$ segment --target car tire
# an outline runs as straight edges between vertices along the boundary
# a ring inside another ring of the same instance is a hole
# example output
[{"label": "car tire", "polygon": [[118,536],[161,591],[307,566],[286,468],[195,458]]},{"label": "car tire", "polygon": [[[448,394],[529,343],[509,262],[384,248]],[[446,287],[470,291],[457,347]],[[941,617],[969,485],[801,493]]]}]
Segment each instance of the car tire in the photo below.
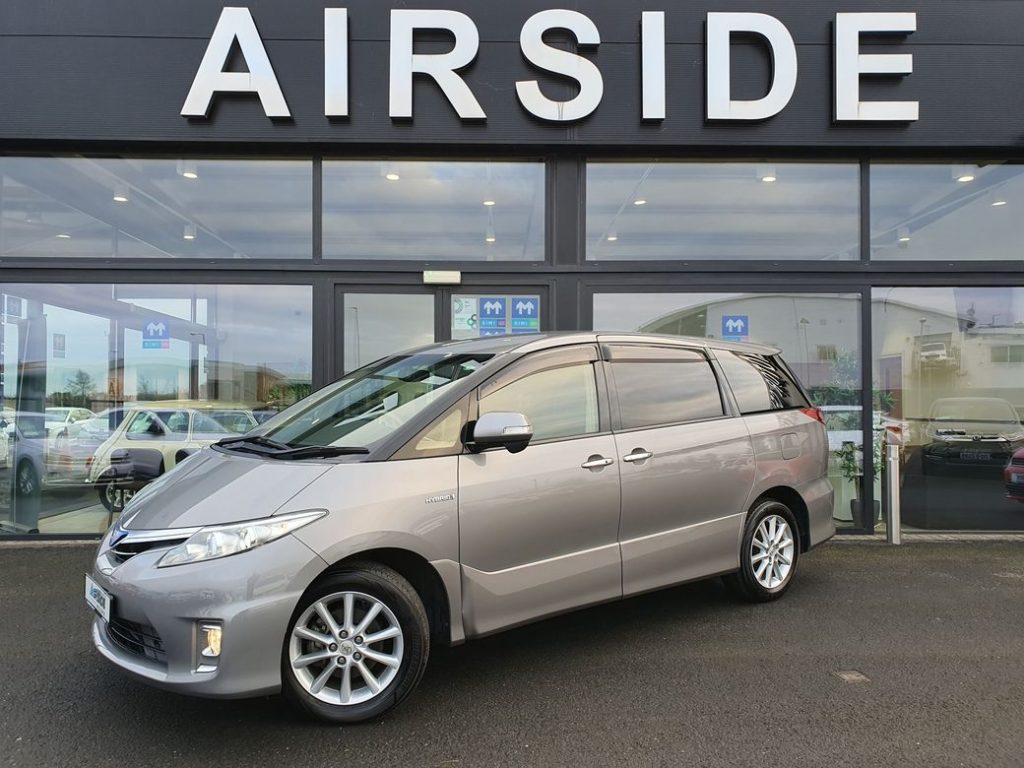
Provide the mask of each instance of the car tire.
[{"label": "car tire", "polygon": [[799,530],[794,514],[787,505],[774,499],[762,499],[755,503],[747,518],[742,539],[739,570],[724,577],[726,584],[737,597],[748,602],[768,602],[779,598],[787,591],[792,583],[798,562],[800,545]]},{"label": "car tire", "polygon": [[124,508],[134,495],[134,491],[127,489],[118,489],[111,483],[104,483],[97,486],[97,493],[101,503],[108,512],[116,514],[122,512]]},{"label": "car tire", "polygon": [[39,493],[41,488],[39,475],[35,468],[30,461],[24,460],[18,466],[16,474],[16,483],[15,488],[16,494],[20,497],[28,497]]},{"label": "car tire", "polygon": [[[412,692],[425,671],[430,647],[430,625],[421,599],[410,583],[396,571],[376,563],[358,562],[323,577],[305,592],[291,617],[283,643],[281,664],[282,686],[285,698],[308,714],[332,724],[347,724],[374,718],[395,707]],[[368,626],[360,627],[372,611],[374,615]],[[333,620],[333,627],[326,624],[325,609]],[[385,639],[370,641],[374,635]],[[351,595],[351,607],[345,604]]]}]

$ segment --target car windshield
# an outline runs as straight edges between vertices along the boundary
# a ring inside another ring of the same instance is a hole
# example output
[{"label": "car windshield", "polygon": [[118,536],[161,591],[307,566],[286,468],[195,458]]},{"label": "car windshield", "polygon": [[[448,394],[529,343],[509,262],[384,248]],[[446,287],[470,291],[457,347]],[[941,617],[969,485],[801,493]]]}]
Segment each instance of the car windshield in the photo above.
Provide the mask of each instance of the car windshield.
[{"label": "car windshield", "polygon": [[450,354],[432,352],[388,358],[353,372],[335,384],[292,406],[269,420],[257,430],[259,435],[292,448],[307,446],[327,446],[366,447],[387,437],[401,428],[433,402],[447,385],[471,374],[491,358],[492,354]]},{"label": "car windshield", "polygon": [[1013,407],[1010,403],[1000,400],[978,399],[974,400],[953,400],[935,403],[932,418],[936,421],[972,422],[1018,424],[1019,420]]}]

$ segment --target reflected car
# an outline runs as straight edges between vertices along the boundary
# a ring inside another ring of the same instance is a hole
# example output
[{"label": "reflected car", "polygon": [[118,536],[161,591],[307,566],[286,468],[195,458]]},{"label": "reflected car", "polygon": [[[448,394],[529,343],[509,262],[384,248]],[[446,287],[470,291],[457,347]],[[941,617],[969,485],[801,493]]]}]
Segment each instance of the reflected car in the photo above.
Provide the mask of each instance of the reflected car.
[{"label": "reflected car", "polygon": [[956,397],[936,399],[932,404],[925,430],[926,443],[922,449],[923,473],[932,474],[951,469],[1000,472],[1006,467],[1014,453],[1024,446],[1024,428],[1014,406],[1004,399],[985,397]]},{"label": "reflected car", "polygon": [[49,451],[44,415],[39,413],[19,412],[4,410],[0,415],[0,466],[13,470],[12,483],[12,492],[21,496],[31,496],[40,492],[48,478],[49,474],[47,462]]},{"label": "reflected car", "polygon": [[72,438],[77,435],[85,421],[94,418],[96,414],[86,408],[70,407],[49,407],[45,409],[46,429],[51,438],[55,440],[62,436]]},{"label": "reflected car", "polygon": [[[95,612],[91,636],[99,653],[135,678],[170,690],[212,697],[260,696],[280,691],[307,713],[337,724],[377,717],[409,696],[423,675],[432,644],[455,644],[570,610],[722,574],[739,598],[764,604],[785,594],[803,554],[835,534],[824,419],[774,348],[699,339],[592,332],[498,337],[443,343],[383,358],[302,400],[246,434],[228,436],[177,465],[134,497],[100,544],[84,595]],[[126,424],[149,424],[157,414],[153,404]],[[634,642],[627,630],[611,642]]]},{"label": "reflected car", "polygon": [[[844,443],[851,442],[859,446],[863,443],[861,424],[861,405],[823,405],[818,407],[824,416],[830,451],[834,452],[841,449]],[[909,422],[875,411],[873,411],[873,426],[875,430],[885,430],[887,443],[902,445],[906,443],[910,428]]]},{"label": "reflected car", "polygon": [[1024,503],[1024,447],[1014,453],[1009,463],[1004,470],[1004,477],[1008,498],[1019,502]]},{"label": "reflected car", "polygon": [[87,482],[95,486],[101,503],[111,512],[120,512],[135,493],[194,452],[219,440],[258,426],[251,407],[237,404],[194,401],[163,401],[127,407],[122,421],[95,450],[88,467]]}]

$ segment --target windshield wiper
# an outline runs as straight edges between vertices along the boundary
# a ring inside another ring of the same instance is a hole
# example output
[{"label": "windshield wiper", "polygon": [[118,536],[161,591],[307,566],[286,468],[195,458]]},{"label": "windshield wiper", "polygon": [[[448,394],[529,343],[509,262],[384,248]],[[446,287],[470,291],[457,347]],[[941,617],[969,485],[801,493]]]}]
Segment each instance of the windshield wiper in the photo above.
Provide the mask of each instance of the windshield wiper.
[{"label": "windshield wiper", "polygon": [[362,455],[369,454],[370,450],[364,447],[332,446],[322,446],[310,445],[278,451],[266,454],[271,458],[284,459],[323,458],[346,455]]},{"label": "windshield wiper", "polygon": [[242,447],[242,444],[249,444],[272,449],[276,451],[286,450],[290,450],[291,446],[271,439],[261,435],[249,436],[243,435],[238,437],[226,438],[214,443],[214,445],[224,447]]}]

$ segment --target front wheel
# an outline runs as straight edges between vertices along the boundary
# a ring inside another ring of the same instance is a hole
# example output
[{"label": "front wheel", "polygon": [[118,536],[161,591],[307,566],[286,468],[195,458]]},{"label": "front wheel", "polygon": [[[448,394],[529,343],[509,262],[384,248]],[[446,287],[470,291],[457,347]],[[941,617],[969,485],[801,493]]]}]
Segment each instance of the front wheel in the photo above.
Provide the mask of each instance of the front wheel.
[{"label": "front wheel", "polygon": [[374,563],[355,563],[345,570],[328,576],[310,588],[300,601],[289,625],[282,653],[283,687],[286,697],[317,718],[337,724],[351,723],[373,718],[394,707],[412,692],[426,668],[430,639],[429,623],[422,601],[408,581],[394,570]]},{"label": "front wheel", "polygon": [[777,599],[790,587],[799,557],[799,536],[795,517],[789,507],[779,501],[768,499],[757,503],[748,516],[741,547],[739,571],[725,577],[726,583],[737,596],[750,602],[765,602]]}]

